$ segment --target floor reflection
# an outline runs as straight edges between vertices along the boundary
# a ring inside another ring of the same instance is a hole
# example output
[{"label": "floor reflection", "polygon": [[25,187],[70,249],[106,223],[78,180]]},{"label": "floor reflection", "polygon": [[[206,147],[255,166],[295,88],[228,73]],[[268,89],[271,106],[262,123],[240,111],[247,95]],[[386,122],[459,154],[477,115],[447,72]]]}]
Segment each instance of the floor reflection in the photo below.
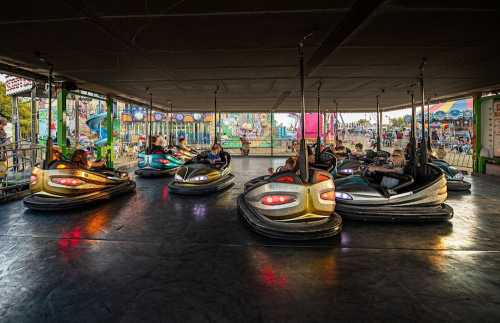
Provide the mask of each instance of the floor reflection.
[{"label": "floor reflection", "polygon": [[265,248],[250,248],[248,254],[250,265],[254,268],[256,276],[256,281],[267,288],[276,289],[282,289],[291,288],[296,289],[321,288],[330,287],[335,285],[337,276],[336,259],[337,250],[331,249],[327,249],[319,251],[312,255],[306,249],[298,251],[292,249],[285,252],[280,252],[273,248],[269,249]]},{"label": "floor reflection", "polygon": [[64,260],[68,262],[75,260],[81,256],[81,250],[79,246],[84,239],[87,243],[95,243],[92,239],[101,233],[106,233],[106,228],[109,224],[110,220],[110,214],[108,209],[102,209],[97,211],[86,219],[82,224],[78,224],[68,230],[64,228],[58,239],[58,249]]}]

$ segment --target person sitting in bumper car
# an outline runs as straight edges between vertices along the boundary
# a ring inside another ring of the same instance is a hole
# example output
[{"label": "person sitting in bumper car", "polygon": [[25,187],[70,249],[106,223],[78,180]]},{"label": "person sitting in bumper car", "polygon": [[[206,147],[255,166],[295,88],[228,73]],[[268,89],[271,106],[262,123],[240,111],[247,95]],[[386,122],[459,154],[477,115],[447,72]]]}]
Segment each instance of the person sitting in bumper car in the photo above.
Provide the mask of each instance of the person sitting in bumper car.
[{"label": "person sitting in bumper car", "polygon": [[163,147],[163,137],[154,135],[150,137],[151,143],[151,150],[150,154],[161,154],[165,153],[165,151]]},{"label": "person sitting in bumper car", "polygon": [[75,165],[78,168],[90,170],[91,169],[104,169],[105,167],[105,163],[103,160],[99,161],[95,161],[95,162],[88,160],[87,152],[82,149],[77,149],[73,154],[71,159],[71,163]]},{"label": "person sitting in bumper car", "polygon": [[351,154],[353,157],[358,158],[362,158],[366,156],[366,154],[363,149],[363,144],[361,143],[357,143],[354,150]]},{"label": "person sitting in bumper car", "polygon": [[275,173],[273,169],[274,168],[269,168],[268,171],[269,175],[272,175],[276,173],[285,172],[297,172],[298,168],[297,157],[289,157],[285,162],[285,164],[284,165],[277,168]]},{"label": "person sitting in bumper car", "polygon": [[[390,189],[395,187],[399,185],[400,181],[396,175],[402,175],[406,172],[404,171],[405,165],[405,160],[403,152],[399,149],[395,149],[392,154],[387,164],[383,165],[371,165],[367,168],[368,173],[378,173],[382,175],[382,179],[380,185],[385,188]],[[395,174],[396,176],[390,176]]]}]

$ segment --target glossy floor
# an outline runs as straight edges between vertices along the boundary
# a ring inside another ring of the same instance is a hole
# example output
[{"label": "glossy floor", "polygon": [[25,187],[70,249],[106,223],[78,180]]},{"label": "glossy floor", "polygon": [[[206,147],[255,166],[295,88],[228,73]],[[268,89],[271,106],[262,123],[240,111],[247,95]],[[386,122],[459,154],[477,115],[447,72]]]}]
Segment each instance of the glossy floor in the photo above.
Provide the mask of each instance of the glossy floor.
[{"label": "glossy floor", "polygon": [[455,208],[455,217],[450,223],[417,225],[346,223],[340,237],[315,243],[285,243],[267,240],[252,233],[239,219],[236,209],[236,199],[246,180],[264,173],[274,162],[264,158],[234,158],[236,185],[220,195],[203,197],[184,197],[169,195],[167,185],[170,179],[137,179],[137,192],[103,205],[97,205],[81,211],[58,214],[35,214],[24,209],[20,201],[0,206],[0,322],[244,322],[269,321],[326,322],[463,321],[500,322],[500,178],[473,178],[472,194],[451,194],[448,202]]}]

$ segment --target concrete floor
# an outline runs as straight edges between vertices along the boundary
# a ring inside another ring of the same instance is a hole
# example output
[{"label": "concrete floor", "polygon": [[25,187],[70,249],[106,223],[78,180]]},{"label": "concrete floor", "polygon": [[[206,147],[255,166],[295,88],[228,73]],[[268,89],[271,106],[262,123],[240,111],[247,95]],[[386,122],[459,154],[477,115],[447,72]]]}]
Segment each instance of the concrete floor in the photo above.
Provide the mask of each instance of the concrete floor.
[{"label": "concrete floor", "polygon": [[479,322],[500,322],[500,178],[474,177],[472,194],[450,194],[449,203],[455,210],[455,217],[450,223],[419,225],[346,223],[340,237],[315,243],[286,243],[267,240],[252,233],[239,218],[234,205],[245,181],[265,172],[272,162],[265,158],[235,159],[233,169],[237,179],[234,187],[218,196],[184,197],[168,195],[167,184],[171,179],[137,179],[137,192],[106,204],[67,214],[35,214],[24,209],[20,201],[0,206],[0,322],[254,322],[259,321],[334,322]]}]

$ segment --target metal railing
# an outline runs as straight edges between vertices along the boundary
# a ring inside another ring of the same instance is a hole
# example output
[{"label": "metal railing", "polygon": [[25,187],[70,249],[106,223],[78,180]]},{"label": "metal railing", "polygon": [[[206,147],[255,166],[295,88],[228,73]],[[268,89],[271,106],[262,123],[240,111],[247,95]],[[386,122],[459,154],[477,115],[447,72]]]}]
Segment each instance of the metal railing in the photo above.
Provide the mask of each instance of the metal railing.
[{"label": "metal railing", "polygon": [[45,147],[36,145],[22,145],[16,148],[12,145],[0,146],[0,201],[5,201],[16,196],[21,196],[28,189],[31,170],[36,165],[41,163],[44,157]]},{"label": "metal railing", "polygon": [[[272,148],[270,138],[262,139],[249,140],[250,144],[249,156],[291,156],[297,154],[298,150],[298,141],[293,139],[279,139],[273,138]],[[452,143],[437,143],[433,150],[437,150],[438,146],[444,147],[446,154],[444,158],[449,163],[454,166],[462,168],[472,168],[473,160],[470,149],[461,151]],[[140,151],[138,143],[121,143],[115,147],[115,158],[116,164],[125,164],[136,159],[137,153]],[[340,138],[343,142],[343,144],[353,150],[355,144],[359,142],[363,144],[365,150],[372,148],[370,138],[366,136],[351,136],[347,135]],[[241,148],[241,142],[238,138],[231,140],[222,140],[222,145],[224,149],[234,156],[242,155]],[[406,138],[389,140],[382,143],[382,149],[389,151],[396,149],[404,149],[410,139]],[[191,146],[199,150],[210,150],[211,144],[190,143]],[[316,140],[313,139],[306,141],[310,144],[314,144]]]},{"label": "metal railing", "polygon": [[2,167],[0,170],[0,178],[4,175],[10,171],[13,172],[21,172],[27,170],[31,170],[31,168],[40,163],[44,159],[45,146],[35,145],[22,145],[16,148],[14,145],[5,145],[0,147],[0,162],[2,163]]}]

